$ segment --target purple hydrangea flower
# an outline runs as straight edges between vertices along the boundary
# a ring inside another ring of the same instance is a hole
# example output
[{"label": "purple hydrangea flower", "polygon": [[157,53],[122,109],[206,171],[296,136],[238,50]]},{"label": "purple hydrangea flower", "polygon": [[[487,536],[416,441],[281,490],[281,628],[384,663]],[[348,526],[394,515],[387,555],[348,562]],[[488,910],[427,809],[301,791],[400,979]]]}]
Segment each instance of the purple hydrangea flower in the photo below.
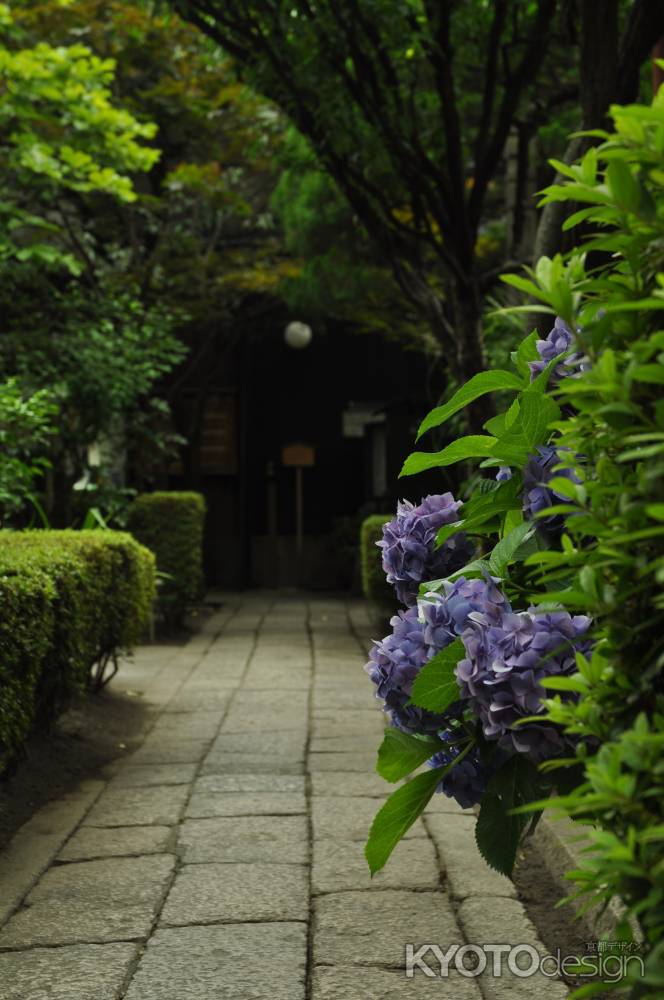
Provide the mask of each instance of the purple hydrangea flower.
[{"label": "purple hydrangea flower", "polygon": [[427,496],[417,507],[405,500],[399,503],[396,517],[383,527],[383,539],[377,543],[382,549],[382,565],[389,583],[394,584],[398,599],[409,608],[416,603],[420,583],[449,575],[463,566],[473,555],[473,548],[464,533],[456,533],[441,548],[435,549],[436,534],[441,527],[459,520],[459,509],[462,504],[449,493]]},{"label": "purple hydrangea flower", "polygon": [[526,612],[505,614],[499,624],[494,624],[481,614],[473,614],[463,635],[466,657],[458,664],[456,674],[462,693],[480,719],[485,738],[496,741],[504,749],[527,753],[536,761],[559,754],[565,745],[563,736],[557,728],[545,723],[518,724],[521,719],[542,712],[542,700],[546,693],[540,682],[544,677],[572,673],[576,670],[575,655],[577,651],[588,652],[591,644],[585,636],[591,621],[587,616],[570,616],[566,611],[539,615],[534,608]]},{"label": "purple hydrangea flower", "polygon": [[[440,782],[436,790],[457,801],[461,808],[467,809],[481,802],[489,779],[498,765],[490,766],[481,760],[478,747],[476,745]],[[455,734],[449,731],[442,731],[437,735],[448,744],[446,748],[439,751],[427,762],[430,767],[434,768],[448,765],[459,756],[462,748],[454,742]]]},{"label": "purple hydrangea flower", "polygon": [[[536,340],[536,346],[541,360],[529,362],[532,382],[540,374],[552,360],[567,353],[574,347],[575,341],[573,332],[561,318],[557,316],[553,328],[544,340]],[[561,380],[567,377],[576,377],[588,366],[585,359],[580,353],[573,353],[560,360],[551,370],[549,378],[549,387],[553,387],[559,384]]]},{"label": "purple hydrangea flower", "polygon": [[461,577],[453,583],[447,581],[443,582],[441,591],[428,593],[418,603],[420,619],[424,626],[424,639],[432,656],[460,636],[468,625],[471,612],[479,612],[485,615],[488,621],[499,622],[505,612],[511,610],[506,598],[491,578],[481,579],[468,579]]},{"label": "purple hydrangea flower", "polygon": [[503,613],[510,608],[504,596],[491,580],[467,580],[462,577],[454,583],[444,582],[442,592],[428,594],[419,602],[419,606],[400,612],[391,619],[392,633],[383,639],[374,643],[365,669],[376,686],[376,695],[384,701],[386,711],[392,724],[406,732],[434,732],[442,728],[450,717],[458,716],[460,702],[450,707],[443,717],[408,704],[414,681],[423,665],[442,649],[463,633],[470,621],[469,616],[472,611],[482,611],[489,621],[500,621]]},{"label": "purple hydrangea flower", "polygon": [[[548,488],[547,484],[552,478],[560,476],[578,484],[580,480],[572,468],[564,468],[554,471],[555,466],[564,462],[564,454],[568,449],[557,449],[551,446],[538,446],[536,453],[530,456],[524,470],[523,479],[523,511],[526,519],[532,519],[541,511],[559,502],[568,502],[568,498]],[[563,518],[555,516],[538,520],[538,524],[555,529],[563,526]]]},{"label": "purple hydrangea flower", "polygon": [[433,732],[444,723],[444,719],[417,707],[408,705],[413,683],[422,666],[431,658],[431,651],[424,638],[424,628],[418,617],[418,611],[415,607],[401,612],[391,618],[392,633],[383,639],[374,643],[365,670],[376,686],[376,696],[383,699],[385,710],[394,726],[408,732]]}]

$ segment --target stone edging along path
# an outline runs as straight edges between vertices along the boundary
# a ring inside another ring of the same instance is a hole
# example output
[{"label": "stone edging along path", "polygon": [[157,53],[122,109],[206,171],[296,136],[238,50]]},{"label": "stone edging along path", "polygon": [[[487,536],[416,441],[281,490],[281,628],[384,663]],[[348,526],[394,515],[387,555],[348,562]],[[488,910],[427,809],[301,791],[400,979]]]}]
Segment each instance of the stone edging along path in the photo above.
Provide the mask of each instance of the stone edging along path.
[{"label": "stone edging along path", "polygon": [[256,593],[231,598],[184,647],[145,646],[122,668],[115,683],[138,690],[154,712],[154,722],[138,750],[107,768],[101,781],[84,781],[77,791],[42,809],[19,832],[0,858],[0,1000],[329,1000],[390,1000],[434,997],[445,1000],[489,1000],[567,997],[564,984],[540,975],[464,976],[452,967],[447,979],[429,957],[432,979],[418,967],[410,979],[404,971],[405,946],[434,943],[445,953],[452,945],[493,943],[527,944],[545,953],[511,882],[487,868],[473,842],[474,817],[440,794],[398,847],[385,869],[370,881],[362,851],[369,824],[390,788],[372,771],[384,721],[362,668],[370,632],[363,603]]}]

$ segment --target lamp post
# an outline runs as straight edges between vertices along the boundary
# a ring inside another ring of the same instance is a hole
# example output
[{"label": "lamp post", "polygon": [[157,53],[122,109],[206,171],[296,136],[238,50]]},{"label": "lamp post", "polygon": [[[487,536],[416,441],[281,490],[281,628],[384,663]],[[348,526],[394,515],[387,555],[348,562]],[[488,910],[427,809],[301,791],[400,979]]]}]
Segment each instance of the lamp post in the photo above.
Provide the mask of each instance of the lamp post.
[{"label": "lamp post", "polygon": [[[298,586],[302,584],[302,574],[304,543],[303,472],[303,468],[314,464],[314,449],[305,445],[292,445],[283,449],[282,460],[283,464],[292,466],[295,470],[295,501],[296,547]],[[311,327],[307,324],[300,321],[292,321],[285,327],[284,338],[287,345],[294,350],[302,350],[309,346],[313,336]]]}]

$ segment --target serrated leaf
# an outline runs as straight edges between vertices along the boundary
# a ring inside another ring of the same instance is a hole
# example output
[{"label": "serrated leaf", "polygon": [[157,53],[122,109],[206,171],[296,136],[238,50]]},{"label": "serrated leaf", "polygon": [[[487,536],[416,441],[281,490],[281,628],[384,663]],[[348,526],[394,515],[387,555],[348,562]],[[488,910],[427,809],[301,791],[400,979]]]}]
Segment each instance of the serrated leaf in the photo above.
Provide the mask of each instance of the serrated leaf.
[{"label": "serrated leaf", "polygon": [[515,477],[500,484],[490,492],[479,494],[466,503],[463,508],[464,519],[451,525],[445,525],[438,531],[436,545],[440,546],[450,537],[461,530],[470,531],[475,531],[483,524],[492,519],[498,514],[521,506],[520,494],[521,490],[521,484],[520,477]]},{"label": "serrated leaf", "polygon": [[458,638],[433,657],[420,671],[414,683],[410,699],[413,704],[436,713],[442,713],[461,696],[455,673],[457,664],[466,655],[462,639]]},{"label": "serrated leaf", "polygon": [[431,757],[440,747],[440,741],[428,737],[422,738],[407,734],[395,728],[387,728],[384,733],[384,739],[378,751],[377,773],[388,782],[395,782],[405,777]]},{"label": "serrated leaf", "polygon": [[560,407],[548,396],[543,395],[538,392],[526,391],[520,397],[520,411],[518,420],[527,443],[532,448],[546,441],[549,436],[548,425],[560,416]]},{"label": "serrated leaf", "polygon": [[438,784],[451,767],[436,768],[418,775],[399,788],[390,796],[374,818],[365,849],[365,854],[372,876],[384,866],[396,845],[421,814],[434,793]]},{"label": "serrated leaf", "polygon": [[516,552],[527,538],[535,532],[534,526],[527,521],[519,524],[497,543],[489,557],[489,564],[494,575],[503,577],[507,567],[513,560]]},{"label": "serrated leaf", "polygon": [[522,341],[517,350],[513,355],[513,359],[519,371],[530,380],[530,373],[529,362],[538,360],[540,357],[536,344],[539,337],[538,331],[534,330],[531,334]]},{"label": "serrated leaf", "polygon": [[495,437],[482,435],[469,435],[458,439],[440,451],[435,453],[413,452],[406,460],[400,473],[400,477],[416,474],[437,467],[443,467],[475,457],[489,457],[496,442]]},{"label": "serrated leaf", "polygon": [[509,389],[518,390],[523,388],[523,380],[512,372],[501,370],[496,370],[478,373],[456,391],[448,402],[432,410],[424,419],[419,427],[416,441],[427,431],[446,422],[450,417],[481,396],[491,392],[503,389]]}]

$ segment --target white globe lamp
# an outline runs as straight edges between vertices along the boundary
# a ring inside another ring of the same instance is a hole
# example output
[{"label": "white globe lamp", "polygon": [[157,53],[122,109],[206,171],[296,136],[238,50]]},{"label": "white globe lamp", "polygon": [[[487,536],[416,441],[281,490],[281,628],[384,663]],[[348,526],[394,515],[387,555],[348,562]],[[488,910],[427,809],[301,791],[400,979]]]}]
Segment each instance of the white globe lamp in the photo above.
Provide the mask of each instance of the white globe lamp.
[{"label": "white globe lamp", "polygon": [[310,343],[312,339],[312,332],[311,327],[304,323],[299,321],[293,321],[288,324],[284,331],[284,335],[287,345],[293,349],[301,350],[307,347]]}]

